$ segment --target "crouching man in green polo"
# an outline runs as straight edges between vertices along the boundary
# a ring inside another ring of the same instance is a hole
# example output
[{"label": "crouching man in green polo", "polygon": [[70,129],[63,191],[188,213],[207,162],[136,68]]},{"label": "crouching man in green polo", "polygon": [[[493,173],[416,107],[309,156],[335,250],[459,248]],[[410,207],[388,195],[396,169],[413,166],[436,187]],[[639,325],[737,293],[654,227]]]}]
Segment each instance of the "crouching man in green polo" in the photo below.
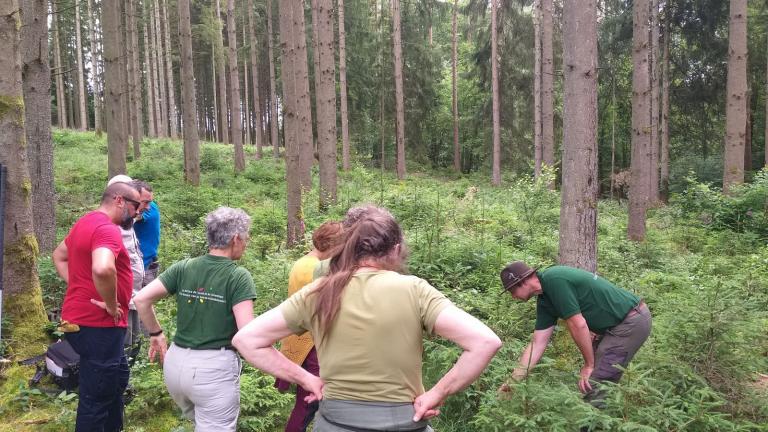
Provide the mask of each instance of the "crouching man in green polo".
[{"label": "crouching man in green polo", "polygon": [[513,374],[513,378],[522,380],[539,361],[548,343],[558,319],[564,319],[569,331],[585,360],[580,372],[579,389],[586,394],[585,398],[598,408],[602,406],[602,395],[593,383],[603,381],[618,382],[624,372],[615,365],[625,368],[650,334],[652,317],[647,306],[639,297],[590,272],[566,266],[554,266],[538,272],[522,262],[517,261],[510,264],[501,271],[502,285],[513,297],[525,302],[533,296],[538,296],[536,322],[531,342],[525,349]]}]

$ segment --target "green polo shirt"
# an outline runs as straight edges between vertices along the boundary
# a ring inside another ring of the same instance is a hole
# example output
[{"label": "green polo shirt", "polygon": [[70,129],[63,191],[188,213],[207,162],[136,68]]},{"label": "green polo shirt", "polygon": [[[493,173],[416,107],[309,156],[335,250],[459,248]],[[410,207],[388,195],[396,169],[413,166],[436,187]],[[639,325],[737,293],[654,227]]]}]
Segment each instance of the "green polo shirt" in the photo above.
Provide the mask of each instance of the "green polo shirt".
[{"label": "green polo shirt", "polygon": [[608,281],[594,274],[580,269],[564,266],[554,266],[537,273],[543,291],[537,300],[537,315],[535,329],[540,330],[546,329],[555,325],[558,319],[567,319],[579,313],[583,315],[589,328],[593,332],[600,334],[620,323],[631,309],[639,304],[640,298],[625,290],[617,287]]},{"label": "green polo shirt", "polygon": [[199,349],[215,349],[231,345],[231,339],[238,330],[232,308],[240,302],[255,299],[255,288],[253,280],[249,272],[228,258],[210,255],[204,256],[183,260],[174,264],[161,274],[159,278],[169,293],[176,296],[177,308],[177,330],[172,341],[181,347]]}]

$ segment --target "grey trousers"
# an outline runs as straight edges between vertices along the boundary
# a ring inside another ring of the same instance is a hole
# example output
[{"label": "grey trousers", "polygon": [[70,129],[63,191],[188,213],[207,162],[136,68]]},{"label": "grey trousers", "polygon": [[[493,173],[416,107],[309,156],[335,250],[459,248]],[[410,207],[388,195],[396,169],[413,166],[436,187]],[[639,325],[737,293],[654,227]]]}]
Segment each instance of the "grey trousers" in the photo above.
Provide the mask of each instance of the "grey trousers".
[{"label": "grey trousers", "polygon": [[607,332],[593,344],[595,359],[595,368],[591,376],[591,380],[598,381],[593,386],[593,390],[586,395],[585,399],[589,401],[595,406],[600,408],[602,404],[603,392],[599,390],[599,381],[605,381],[618,382],[623,375],[623,371],[615,366],[617,365],[626,368],[634,356],[650,335],[652,324],[652,318],[647,305],[641,304],[632,310],[621,323],[606,331]]},{"label": "grey trousers", "polygon": [[235,351],[223,349],[215,350],[193,350],[172,344],[166,355],[163,366],[165,383],[172,398],[181,409],[184,416],[195,423],[195,432],[235,432],[239,415],[241,362]]},{"label": "grey trousers", "polygon": [[427,421],[413,422],[414,409],[412,403],[400,403],[332,400],[322,400],[314,422],[313,432],[363,432],[388,431],[434,432]]}]

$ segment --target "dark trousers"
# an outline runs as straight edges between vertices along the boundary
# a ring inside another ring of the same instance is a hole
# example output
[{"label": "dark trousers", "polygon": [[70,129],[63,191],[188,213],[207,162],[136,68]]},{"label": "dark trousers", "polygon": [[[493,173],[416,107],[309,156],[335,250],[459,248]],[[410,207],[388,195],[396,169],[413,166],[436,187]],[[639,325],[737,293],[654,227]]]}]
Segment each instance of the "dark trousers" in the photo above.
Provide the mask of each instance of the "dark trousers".
[{"label": "dark trousers", "polygon": [[111,327],[101,328],[81,326],[79,332],[67,333],[66,337],[73,348],[80,356],[79,383],[79,400],[76,421],[76,432],[114,432],[121,431],[123,427],[123,394],[129,381],[129,369],[123,347],[126,328]]},{"label": "dark trousers", "polygon": [[[300,386],[297,385],[297,390],[295,404],[285,428],[285,432],[305,432],[309,424],[313,420],[319,405],[318,402],[307,404],[303,399],[310,394]],[[315,348],[311,349],[302,365],[303,368],[314,375],[319,376],[319,364]]]},{"label": "dark trousers", "polygon": [[615,366],[626,367],[640,348],[650,335],[652,324],[652,316],[647,306],[643,303],[633,309],[621,323],[606,331],[604,335],[593,342],[593,346],[595,358],[595,367],[590,379],[593,383],[593,389],[584,398],[597,408],[603,408],[605,391],[600,389],[600,381],[618,382],[623,375],[623,371]]}]

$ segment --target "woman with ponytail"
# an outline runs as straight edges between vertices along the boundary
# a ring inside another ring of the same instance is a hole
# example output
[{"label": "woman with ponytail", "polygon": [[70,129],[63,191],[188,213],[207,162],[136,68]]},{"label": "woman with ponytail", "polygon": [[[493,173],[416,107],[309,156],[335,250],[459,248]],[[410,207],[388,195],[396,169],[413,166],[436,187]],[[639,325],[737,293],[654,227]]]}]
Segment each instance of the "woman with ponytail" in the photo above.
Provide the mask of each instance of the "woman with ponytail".
[{"label": "woman with ponytail", "polygon": [[[439,407],[447,397],[463,389],[477,379],[501,345],[499,338],[483,323],[456,307],[442,294],[421,278],[402,274],[407,254],[402,231],[392,215],[383,208],[370,209],[353,227],[345,231],[344,243],[332,258],[328,275],[312,283],[275,308],[254,319],[234,337],[233,344],[247,361],[256,367],[281,379],[296,383],[309,393],[305,401],[321,400],[313,431],[320,432],[353,431],[432,431],[427,420],[439,414]],[[454,366],[429,390],[425,391],[422,382],[422,338],[425,331],[451,340],[464,350]],[[286,335],[310,332],[314,340],[321,368],[319,378],[287,359],[271,345]]]}]

